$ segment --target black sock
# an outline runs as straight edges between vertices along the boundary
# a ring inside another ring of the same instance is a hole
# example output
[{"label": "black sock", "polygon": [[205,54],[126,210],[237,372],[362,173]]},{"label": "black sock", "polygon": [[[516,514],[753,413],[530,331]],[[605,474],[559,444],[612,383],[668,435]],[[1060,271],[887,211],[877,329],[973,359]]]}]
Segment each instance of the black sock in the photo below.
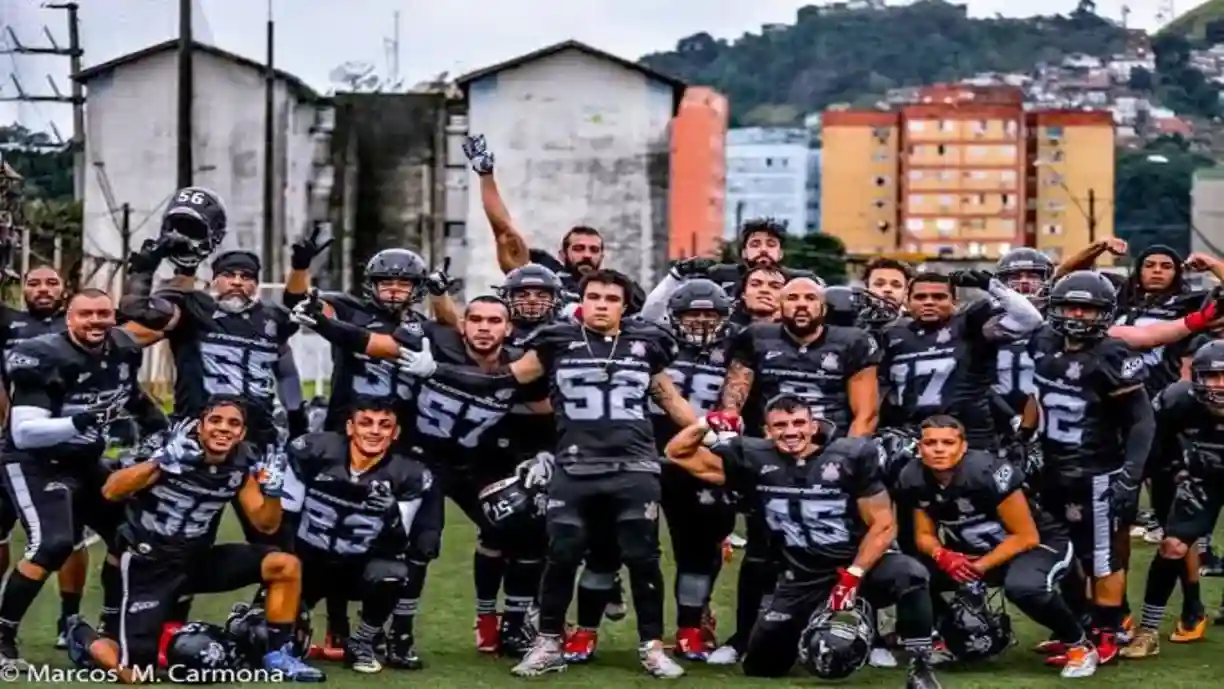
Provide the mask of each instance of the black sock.
[{"label": "black sock", "polygon": [[112,635],[118,630],[118,616],[122,601],[122,579],[121,572],[118,566],[107,559],[102,564],[99,579],[102,590],[102,602],[98,630],[101,635]]},{"label": "black sock", "polygon": [[1183,619],[1190,620],[1204,615],[1204,608],[1201,597],[1200,582],[1197,580],[1191,581],[1183,582],[1183,610],[1182,615]]},{"label": "black sock", "polygon": [[328,632],[334,640],[338,641],[348,636],[350,632],[349,605],[346,595],[327,596],[325,603],[328,621],[327,626]]},{"label": "black sock", "polygon": [[82,595],[78,592],[68,592],[60,591],[61,607],[61,620],[65,620],[69,617],[79,614]]},{"label": "black sock", "polygon": [[574,594],[574,583],[577,565],[561,564],[550,561],[545,566],[541,580],[540,595],[540,613],[539,630],[540,634],[561,637],[566,631],[566,614]]},{"label": "black sock", "polygon": [[1172,594],[1179,576],[1179,570],[1185,570],[1184,561],[1165,558],[1157,556],[1151,561],[1145,585],[1144,601],[1140,624],[1144,629],[1159,630],[1168,601]]},{"label": "black sock", "polygon": [[0,623],[16,629],[19,625],[41,589],[46,580],[32,580],[23,574],[15,567],[8,575],[0,592]]},{"label": "black sock", "polygon": [[368,583],[363,587],[365,591],[362,601],[360,616],[361,626],[367,626],[379,630],[385,626],[397,604],[400,593],[403,589],[403,583],[395,580]]},{"label": "black sock", "polygon": [[419,608],[419,603],[425,581],[427,569],[424,563],[409,561],[408,566],[408,577],[404,582],[400,591],[393,610],[391,623],[392,633],[398,636],[413,635],[415,618]]},{"label": "black sock", "polygon": [[629,563],[631,593],[637,620],[639,639],[643,643],[662,639],[664,630],[664,609],[665,589],[663,577],[658,559],[654,558],[646,560]]},{"label": "black sock", "polygon": [[675,578],[676,622],[678,628],[696,628],[701,626],[705,606],[709,596],[711,577],[705,575],[678,571]]},{"label": "black sock", "polygon": [[1116,632],[1120,630],[1124,617],[1121,606],[1103,605],[1095,605],[1094,616],[1097,628],[1103,632]]},{"label": "black sock", "polygon": [[268,645],[269,651],[278,651],[291,642],[295,623],[291,622],[287,623],[279,623],[267,622],[268,638]]},{"label": "black sock", "polygon": [[500,554],[495,556],[484,553],[477,549],[473,556],[473,575],[476,603],[476,615],[493,614],[497,612],[498,595],[501,588],[506,566],[506,559]]},{"label": "black sock", "polygon": [[504,619],[508,624],[521,625],[539,589],[543,568],[543,560],[524,560],[514,559],[507,563],[504,580],[505,603],[504,608]]}]

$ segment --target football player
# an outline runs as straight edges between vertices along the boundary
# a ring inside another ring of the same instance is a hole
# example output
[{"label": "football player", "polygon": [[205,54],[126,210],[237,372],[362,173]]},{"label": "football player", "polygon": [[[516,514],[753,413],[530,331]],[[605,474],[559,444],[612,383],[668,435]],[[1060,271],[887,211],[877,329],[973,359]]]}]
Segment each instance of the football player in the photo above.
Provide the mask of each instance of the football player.
[{"label": "football player", "polygon": [[[951,414],[966,425],[968,443],[975,449],[994,451],[998,446],[990,393],[996,378],[996,363],[1000,347],[1041,327],[1041,314],[1027,299],[983,271],[961,271],[949,276],[933,273],[920,273],[909,282],[907,309],[909,317],[884,330],[885,343],[880,368],[887,372],[889,392],[881,417],[888,427],[916,426],[933,414]],[[955,287],[969,287],[986,291],[990,298],[974,301],[958,311]]]},{"label": "football player", "polygon": [[[115,327],[115,306],[108,295],[94,288],[79,291],[68,304],[66,330],[23,341],[7,352],[5,369],[11,402],[2,454],[5,486],[29,539],[25,555],[10,571],[0,596],[0,664],[23,665],[15,644],[17,628],[49,574],[63,566],[82,539],[82,529],[87,525],[109,542],[120,515],[116,507],[104,504],[100,492],[104,474],[101,463],[109,426],[129,416],[128,403],[137,396],[137,374],[142,358],[140,347],[126,331]],[[118,570],[104,568],[103,577],[116,575]]]},{"label": "football player", "polygon": [[[428,348],[403,353],[405,370],[420,377],[439,377],[470,390],[479,386],[496,388],[510,383],[529,384],[542,378],[550,382],[559,438],[550,485],[546,521],[549,538],[548,557],[540,589],[540,632],[530,652],[512,671],[519,676],[533,676],[566,668],[562,644],[566,612],[572,596],[576,571],[592,539],[615,539],[628,572],[638,620],[639,656],[645,670],[655,677],[679,677],[684,670],[663,651],[663,592],[658,547],[658,504],[661,497],[658,456],[646,402],[649,396],[679,424],[689,425],[694,416],[665,369],[675,356],[676,345],[668,334],[656,326],[623,320],[630,282],[616,271],[596,271],[582,280],[581,324],[562,324],[541,329],[525,343],[527,354],[493,375],[435,362]],[[596,523],[609,525],[615,533],[593,532]]]},{"label": "football player", "polygon": [[[377,673],[383,668],[374,651],[374,641],[390,617],[400,594],[411,576],[425,576],[420,556],[412,552],[419,524],[427,530],[440,530],[443,504],[431,491],[432,475],[420,462],[389,451],[400,430],[394,407],[388,399],[356,399],[344,433],[324,432],[300,436],[288,445],[293,491],[301,490],[302,517],[296,532],[295,552],[302,562],[302,603],[309,610],[327,595],[362,601],[360,625],[345,642],[345,663],[360,673]],[[414,670],[422,667],[411,639],[391,638],[386,652],[389,663]]]},{"label": "football player", "polygon": [[1075,653],[1058,659],[1086,665],[1111,662],[1118,651],[1117,634],[1122,625],[1125,588],[1124,563],[1117,536],[1120,528],[1129,526],[1137,511],[1139,486],[1155,431],[1151,403],[1143,384],[1147,369],[1142,357],[1120,341],[1107,335],[1118,300],[1112,284],[1098,272],[1078,271],[1060,279],[1049,291],[1048,325],[1031,338],[1035,391],[1025,410],[1022,433],[1037,434],[1044,459],[1042,474],[1036,479],[1043,506],[1066,525],[1084,574],[1092,578],[1093,622],[1099,630],[1096,646],[1097,659]]},{"label": "football player", "polygon": [[[718,284],[731,296],[737,296],[743,285],[743,280],[748,270],[757,267],[770,267],[781,269],[784,257],[783,241],[786,235],[786,224],[770,218],[759,218],[745,221],[739,230],[739,262],[732,264],[718,264],[707,269],[704,276]],[[690,277],[696,277],[695,267],[689,271],[695,274]]]},{"label": "football player", "polygon": [[[706,660],[712,642],[703,626],[703,618],[722,562],[722,542],[734,527],[735,513],[724,491],[698,481],[677,467],[663,466],[662,471],[662,504],[671,538],[676,569],[674,588],[677,610],[675,652],[689,660]],[[711,280],[693,278],[682,286],[671,296],[669,312],[670,327],[680,344],[678,356],[666,370],[695,413],[704,414],[716,410],[729,358],[730,336],[728,321],[733,303],[724,290]],[[652,404],[656,440],[660,454],[679,429],[667,414]]]},{"label": "football player", "polygon": [[301,566],[297,558],[262,544],[215,544],[217,528],[225,506],[237,498],[252,525],[266,534],[277,531],[282,513],[280,499],[286,470],[284,454],[258,459],[243,441],[246,429],[245,405],[240,397],[217,395],[206,400],[198,418],[179,420],[164,444],[146,460],[111,473],[100,493],[111,503],[126,503],[126,518],[119,528],[116,548],[122,593],[117,625],[103,638],[79,616],[73,618],[69,630],[69,652],[74,661],[117,672],[124,683],[142,680],[144,668],[155,667],[163,624],[180,594],[235,591],[258,582],[267,587],[268,650],[263,667],[296,681],[322,681],[323,673],[304,664],[291,651],[291,637],[297,620],[302,582]]},{"label": "football player", "polygon": [[[1026,297],[1039,309],[1043,309],[1054,267],[1052,261],[1044,254],[1034,249],[1022,247],[1009,251],[1000,258],[995,267],[995,278],[1017,293]],[[1023,411],[1027,398],[1032,392],[1032,380],[1033,362],[1028,350],[1028,337],[1023,337],[999,344],[997,358],[998,376],[993,389],[1005,403],[1008,418],[1019,416]],[[999,428],[1000,432],[1011,429]]]},{"label": "football player", "polygon": [[876,296],[891,301],[898,309],[905,304],[910,281],[913,276],[913,269],[905,263],[894,259],[884,258],[877,258],[869,262],[864,269],[863,281],[867,289]]},{"label": "football player", "polygon": [[[63,279],[55,269],[48,266],[39,266],[30,269],[22,278],[22,294],[25,310],[19,311],[0,304],[0,349],[6,352],[21,341],[51,333],[62,332],[66,329],[65,312],[65,288]],[[61,613],[57,648],[65,648],[64,619],[78,612],[89,562],[87,549],[83,540],[75,552],[60,569],[57,575],[61,601]],[[9,539],[18,514],[0,490],[0,571],[8,571],[10,563]]]},{"label": "football player", "polygon": [[1022,490],[1023,472],[991,453],[968,449],[963,425],[951,416],[938,415],[923,421],[919,446],[921,463],[911,463],[902,470],[898,490],[906,503],[915,505],[915,542],[919,552],[931,559],[940,573],[933,582],[933,588],[947,591],[979,580],[1002,588],[1006,597],[1033,620],[1050,629],[1070,650],[1071,657],[1084,657],[1086,662],[1070,662],[1062,669],[1065,678],[1088,676],[1095,670],[1094,651],[1077,619],[1055,586],[1074,561],[1065,527],[1040,510]]},{"label": "football player", "polygon": [[[1186,572],[1182,561],[1197,541],[1213,531],[1221,506],[1224,471],[1224,440],[1220,420],[1224,415],[1224,342],[1213,341],[1196,350],[1191,363],[1190,380],[1176,382],[1157,395],[1153,402],[1158,432],[1157,446],[1172,456],[1181,456],[1171,469],[1176,479],[1176,490],[1168,515],[1156,515],[1165,525],[1164,538],[1148,572],[1140,627],[1131,643],[1119,652],[1125,658],[1146,658],[1159,654],[1159,630],[1167,603],[1178,580]],[[1183,643],[1203,638],[1207,622],[1196,578],[1190,583],[1183,582],[1183,609],[1169,641]]]},{"label": "football player", "polygon": [[732,324],[742,327],[756,323],[772,323],[778,321],[780,313],[781,292],[787,282],[786,276],[778,267],[770,265],[761,265],[749,269],[745,273],[740,286],[740,299],[731,319]]},{"label": "football player", "polygon": [[829,422],[815,419],[808,400],[785,392],[766,404],[766,440],[734,437],[740,426],[738,418],[727,412],[713,412],[680,432],[666,447],[667,459],[702,480],[755,496],[780,547],[784,566],[769,604],[763,609],[749,639],[743,665],[746,676],[782,677],[788,674],[797,657],[800,635],[813,613],[826,603],[834,611],[852,609],[859,592],[875,605],[898,605],[898,631],[912,656],[907,689],[935,689],[940,686],[929,665],[933,620],[928,574],[919,562],[901,553],[888,552],[896,534],[892,504],[880,479],[880,448],[867,437],[832,440]]}]

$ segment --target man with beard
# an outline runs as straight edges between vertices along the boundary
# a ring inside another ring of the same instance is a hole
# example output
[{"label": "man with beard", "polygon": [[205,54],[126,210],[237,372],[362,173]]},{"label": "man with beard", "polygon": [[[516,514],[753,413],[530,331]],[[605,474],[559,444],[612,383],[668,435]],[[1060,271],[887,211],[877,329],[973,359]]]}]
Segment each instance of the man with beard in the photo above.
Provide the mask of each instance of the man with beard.
[{"label": "man with beard", "polygon": [[750,268],[768,266],[780,269],[784,258],[783,241],[786,235],[785,224],[769,218],[747,220],[740,229],[739,264],[721,264],[713,266],[707,271],[706,277],[717,283],[732,296],[736,296],[741,288],[745,274]]},{"label": "man with beard", "polygon": [[[540,330],[526,344],[527,354],[495,373],[435,362],[428,347],[402,353],[405,371],[423,378],[437,378],[466,390],[495,389],[548,379],[558,426],[558,452],[553,460],[542,459],[535,472],[550,474],[546,527],[549,537],[547,561],[540,589],[540,632],[527,656],[511,671],[518,676],[534,676],[566,668],[562,639],[577,569],[593,539],[615,539],[628,572],[638,620],[639,656],[643,668],[654,677],[680,677],[684,670],[663,651],[663,591],[658,549],[659,466],[653,428],[646,406],[648,395],[678,423],[689,426],[694,416],[665,370],[675,355],[676,343],[657,326],[623,320],[630,280],[616,271],[599,271],[584,278],[582,286],[582,324],[561,324]],[[610,523],[614,533],[595,532],[595,525]]]},{"label": "man with beard", "polygon": [[[87,525],[109,542],[119,517],[117,508],[101,501],[101,487],[105,477],[101,462],[109,426],[129,415],[128,404],[138,395],[137,374],[143,357],[139,346],[127,331],[115,327],[115,308],[109,296],[99,290],[87,289],[76,294],[68,304],[65,332],[48,334],[19,343],[7,352],[5,368],[11,402],[2,455],[5,487],[29,538],[25,556],[9,572],[0,595],[0,665],[24,666],[16,646],[16,630],[46,579],[69,559]],[[103,567],[103,587],[117,593],[115,567]]]},{"label": "man with beard", "polygon": [[704,481],[754,496],[779,544],[784,568],[778,577],[775,592],[752,630],[743,663],[744,674],[755,677],[786,677],[797,657],[800,634],[812,614],[824,604],[834,611],[850,610],[860,592],[875,605],[898,605],[898,631],[912,656],[906,689],[938,689],[939,684],[930,668],[931,638],[934,626],[928,574],[920,563],[906,555],[888,551],[896,535],[892,504],[880,479],[880,448],[868,438],[832,439],[832,428],[826,421],[813,417],[810,401],[784,392],[767,403],[765,411],[766,439],[736,437],[739,419],[731,412],[713,412],[680,432],[665,448],[668,460]]},{"label": "man with beard", "polygon": [[[910,281],[907,310],[910,317],[883,330],[886,340],[881,365],[889,379],[889,394],[881,414],[886,427],[916,427],[924,419],[935,414],[951,414],[965,425],[969,447],[990,451],[998,450],[990,392],[996,379],[998,350],[1003,344],[1024,336],[1042,326],[1041,313],[1025,298],[983,271],[960,271],[950,277],[934,273],[922,273]],[[986,291],[990,297],[957,309],[955,287],[970,287]]]},{"label": "man with beard", "polygon": [[[357,672],[371,674],[383,669],[374,649],[375,640],[392,614],[398,596],[413,572],[404,554],[420,523],[428,530],[441,524],[443,505],[432,493],[433,474],[420,463],[390,450],[401,430],[390,400],[356,398],[344,433],[325,432],[303,435],[290,443],[291,491],[298,492],[304,516],[297,531],[295,552],[302,561],[302,602],[308,611],[326,596],[361,601],[360,626],[345,642],[345,663]],[[405,659],[394,649],[388,649],[388,660],[394,663]]]},{"label": "man with beard", "polygon": [[[404,418],[404,445],[406,455],[427,465],[436,477],[437,490],[451,498],[477,526],[488,526],[479,506],[478,495],[485,486],[509,474],[514,457],[499,446],[491,429],[499,424],[515,404],[528,403],[536,408],[548,394],[539,387],[519,390],[512,386],[483,391],[439,380],[426,380],[415,391],[411,412]],[[390,335],[362,329],[328,315],[325,305],[315,294],[294,308],[293,318],[333,343],[341,351],[360,352],[374,359],[396,360],[403,346],[429,346],[441,362],[496,372],[517,359],[521,352],[503,347],[509,324],[509,310],[499,298],[488,296],[473,300],[464,311],[462,341],[445,340],[432,345],[428,338],[417,338],[409,327],[401,327]],[[427,563],[437,557],[442,527],[441,521],[418,530],[406,588],[392,618],[389,654],[399,666],[414,668],[421,665],[414,646],[414,624]],[[539,576],[539,558],[526,551],[512,559],[505,574],[508,607],[503,633],[523,646],[523,617]],[[496,613],[487,609],[490,602],[495,607],[501,576],[489,583],[489,568],[473,568],[478,592],[478,616]],[[484,530],[477,547],[476,564],[486,557],[501,559],[503,544],[497,543],[495,532]]]},{"label": "man with beard", "polygon": [[117,624],[102,637],[78,616],[70,624],[70,656],[79,664],[115,672],[122,683],[142,681],[148,668],[157,667],[159,636],[180,594],[235,591],[257,583],[267,586],[268,647],[262,666],[292,681],[323,681],[323,673],[302,663],[291,651],[292,633],[297,620],[303,573],[298,558],[261,544],[215,544],[224,506],[237,499],[249,522],[263,533],[277,532],[282,516],[281,496],[286,468],[284,455],[252,456],[250,446],[242,442],[245,434],[245,412],[241,397],[216,395],[205,401],[197,418],[180,420],[164,445],[145,460],[109,475],[100,493],[110,502],[126,507],[127,516],[119,529],[116,549],[122,594]]},{"label": "man with beard", "polygon": [[[6,353],[20,342],[47,334],[62,332],[66,329],[64,310],[64,282],[56,270],[48,266],[39,266],[29,270],[22,279],[22,289],[25,311],[18,311],[0,304],[0,348]],[[89,560],[86,539],[78,544],[77,549],[57,572],[61,602],[61,614],[59,624],[59,635],[56,642],[58,648],[65,648],[64,621],[78,612],[87,574]],[[10,563],[10,537],[17,520],[17,513],[4,494],[0,491],[0,571],[8,571]]]},{"label": "man with beard", "polygon": [[[719,408],[744,416],[747,430],[752,436],[763,432],[765,402],[780,394],[796,395],[812,404],[813,414],[830,421],[838,434],[867,436],[874,432],[878,405],[878,379],[876,367],[880,351],[873,338],[860,328],[826,325],[823,289],[811,279],[801,278],[788,283],[782,290],[781,322],[751,325],[734,336],[729,362]],[[748,548],[740,570],[737,598],[737,626],[735,634],[708,658],[712,664],[734,664],[743,653],[758,609],[776,579],[770,534],[759,513],[749,513],[746,520],[748,527]]]},{"label": "man with beard", "polygon": [[[542,265],[555,272],[561,281],[569,299],[575,297],[583,277],[601,269],[605,255],[603,239],[598,229],[583,225],[573,226],[563,237],[560,250],[556,257],[542,250],[530,248],[522,232],[516,227],[502,198],[494,176],[495,158],[484,135],[466,136],[463,150],[479,180],[482,205],[494,235],[499,266],[505,274],[530,263]],[[645,302],[645,292],[635,283],[630,283],[630,298],[627,306],[632,314]]]}]

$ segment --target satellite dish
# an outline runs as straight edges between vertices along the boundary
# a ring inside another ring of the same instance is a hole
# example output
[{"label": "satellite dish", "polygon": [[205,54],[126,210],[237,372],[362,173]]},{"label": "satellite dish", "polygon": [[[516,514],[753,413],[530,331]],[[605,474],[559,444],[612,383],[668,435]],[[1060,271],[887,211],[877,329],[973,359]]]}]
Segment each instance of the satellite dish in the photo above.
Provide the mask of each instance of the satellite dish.
[{"label": "satellite dish", "polygon": [[333,83],[347,85],[350,89],[354,89],[374,72],[375,67],[372,63],[357,61],[349,61],[343,63],[332,70],[329,74],[329,78]]}]

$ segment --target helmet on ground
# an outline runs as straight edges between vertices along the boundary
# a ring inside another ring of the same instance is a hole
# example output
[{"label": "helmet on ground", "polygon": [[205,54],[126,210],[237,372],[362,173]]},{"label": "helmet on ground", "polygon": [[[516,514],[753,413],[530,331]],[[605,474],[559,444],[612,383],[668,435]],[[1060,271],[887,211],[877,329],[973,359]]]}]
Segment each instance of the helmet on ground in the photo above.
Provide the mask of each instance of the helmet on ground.
[{"label": "helmet on ground", "polygon": [[826,602],[814,612],[800,636],[798,651],[798,661],[812,674],[823,679],[834,680],[846,678],[864,666],[870,654],[874,635],[873,612],[864,599],[858,597],[852,610],[833,611]]},{"label": "helmet on ground", "polygon": [[228,637],[224,629],[215,625],[199,622],[192,622],[183,626],[173,633],[166,648],[166,658],[168,666],[180,668],[190,671],[211,671],[236,668],[238,663],[235,645]]},{"label": "helmet on ground", "polygon": [[991,593],[984,584],[978,582],[961,588],[953,597],[948,612],[940,621],[938,629],[950,652],[959,660],[974,660],[990,658],[1001,653],[1012,644],[1014,640],[1010,618],[1003,605],[1000,589]]}]

